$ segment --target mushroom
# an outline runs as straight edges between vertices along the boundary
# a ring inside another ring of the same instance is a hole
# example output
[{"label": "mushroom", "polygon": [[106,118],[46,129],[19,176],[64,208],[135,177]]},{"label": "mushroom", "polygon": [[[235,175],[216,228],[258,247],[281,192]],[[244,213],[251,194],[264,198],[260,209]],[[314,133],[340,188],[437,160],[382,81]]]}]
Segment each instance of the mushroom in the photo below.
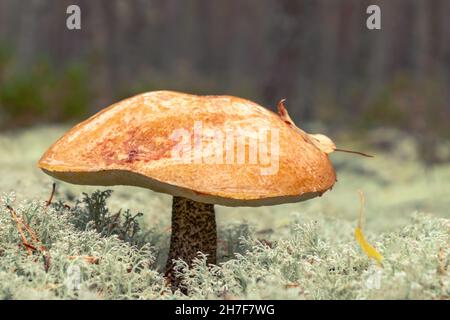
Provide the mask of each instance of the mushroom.
[{"label": "mushroom", "polygon": [[114,104],[74,127],[49,148],[40,160],[38,166],[46,173],[55,178],[74,184],[107,186],[120,185],[137,186],[172,195],[172,230],[169,255],[166,266],[166,276],[175,288],[180,284],[174,273],[174,259],[181,259],[190,264],[200,251],[207,255],[207,263],[216,264],[217,238],[214,205],[235,206],[261,206],[304,201],[321,195],[332,187],[336,180],[335,172],[327,154],[335,150],[332,140],[322,135],[310,135],[295,126],[284,107],[283,101],[278,105],[279,115],[251,101],[231,96],[200,96],[168,91],[156,91],[137,95]]}]

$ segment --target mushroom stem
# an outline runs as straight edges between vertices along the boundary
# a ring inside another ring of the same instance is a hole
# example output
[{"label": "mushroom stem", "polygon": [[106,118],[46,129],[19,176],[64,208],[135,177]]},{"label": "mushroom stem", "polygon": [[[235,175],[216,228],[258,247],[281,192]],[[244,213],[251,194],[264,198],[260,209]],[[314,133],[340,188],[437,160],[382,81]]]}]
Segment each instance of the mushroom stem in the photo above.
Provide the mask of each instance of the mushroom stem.
[{"label": "mushroom stem", "polygon": [[216,264],[217,240],[217,236],[215,216],[214,205],[195,201],[182,197],[174,196],[172,206],[172,230],[169,253],[167,261],[165,274],[167,279],[171,284],[174,289],[178,288],[181,280],[175,276],[173,259],[182,259],[190,266],[194,258],[198,257],[198,251],[207,255],[207,264]]}]

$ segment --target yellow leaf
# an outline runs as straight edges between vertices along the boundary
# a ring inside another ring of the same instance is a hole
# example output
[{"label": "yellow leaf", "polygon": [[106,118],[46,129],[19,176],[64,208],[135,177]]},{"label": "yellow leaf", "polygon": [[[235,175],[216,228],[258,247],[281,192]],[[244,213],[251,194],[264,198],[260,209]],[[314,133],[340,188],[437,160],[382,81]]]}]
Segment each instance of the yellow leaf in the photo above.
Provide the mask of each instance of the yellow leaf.
[{"label": "yellow leaf", "polygon": [[358,242],[363,250],[367,255],[370,259],[371,258],[375,259],[380,266],[382,265],[382,261],[383,257],[377,250],[366,241],[363,234],[361,229],[358,226],[355,230],[355,237]]},{"label": "yellow leaf", "polygon": [[364,195],[360,190],[359,194],[360,194],[361,205],[359,217],[358,225],[355,230],[355,237],[362,249],[366,254],[369,258],[372,258],[376,260],[379,266],[383,266],[382,265],[383,256],[372,246],[367,242],[363,234],[362,229],[362,223],[364,207],[365,199],[364,200]]}]

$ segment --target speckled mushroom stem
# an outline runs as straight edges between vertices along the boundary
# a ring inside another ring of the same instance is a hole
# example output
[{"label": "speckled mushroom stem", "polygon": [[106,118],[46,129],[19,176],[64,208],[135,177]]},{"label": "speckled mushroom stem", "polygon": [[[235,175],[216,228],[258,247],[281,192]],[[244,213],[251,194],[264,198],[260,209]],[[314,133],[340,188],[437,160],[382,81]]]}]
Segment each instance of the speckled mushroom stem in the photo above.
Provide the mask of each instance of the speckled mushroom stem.
[{"label": "speckled mushroom stem", "polygon": [[217,240],[217,235],[214,206],[213,204],[200,203],[186,198],[174,196],[172,206],[172,230],[169,253],[166,268],[166,277],[174,289],[179,287],[181,279],[175,277],[173,259],[182,259],[190,265],[193,259],[197,257],[199,251],[207,255],[207,264],[216,264]]}]

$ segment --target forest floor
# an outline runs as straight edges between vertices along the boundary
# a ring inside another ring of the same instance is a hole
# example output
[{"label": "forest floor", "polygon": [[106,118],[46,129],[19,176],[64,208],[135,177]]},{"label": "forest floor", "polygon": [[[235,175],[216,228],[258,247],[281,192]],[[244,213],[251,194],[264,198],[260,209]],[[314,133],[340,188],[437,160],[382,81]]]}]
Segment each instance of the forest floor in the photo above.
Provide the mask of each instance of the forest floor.
[{"label": "forest floor", "polygon": [[[74,298],[113,299],[171,299],[175,298],[250,299],[448,299],[450,295],[449,257],[450,203],[450,164],[425,166],[420,162],[414,142],[400,133],[386,152],[371,148],[376,157],[371,159],[342,154],[330,155],[339,177],[335,187],[320,198],[300,203],[258,208],[236,208],[216,207],[219,232],[219,264],[208,269],[202,256],[190,270],[180,261],[179,268],[184,268],[188,297],[179,292],[172,293],[165,285],[161,271],[167,254],[170,231],[170,217],[171,197],[135,187],[113,187],[111,195],[93,192],[107,188],[76,186],[58,182],[52,207],[44,207],[54,181],[36,168],[36,162],[49,145],[68,128],[56,126],[30,129],[0,135],[0,299],[25,299],[29,298],[56,299]],[[364,232],[368,241],[385,257],[381,266],[366,257],[354,237],[360,205],[358,191],[362,191],[366,197]],[[38,242],[25,233],[31,244],[41,243],[46,249],[24,248],[12,210],[34,230]],[[122,209],[122,223],[111,232],[112,217]],[[141,217],[125,216],[127,208],[132,215],[142,211]]]}]

